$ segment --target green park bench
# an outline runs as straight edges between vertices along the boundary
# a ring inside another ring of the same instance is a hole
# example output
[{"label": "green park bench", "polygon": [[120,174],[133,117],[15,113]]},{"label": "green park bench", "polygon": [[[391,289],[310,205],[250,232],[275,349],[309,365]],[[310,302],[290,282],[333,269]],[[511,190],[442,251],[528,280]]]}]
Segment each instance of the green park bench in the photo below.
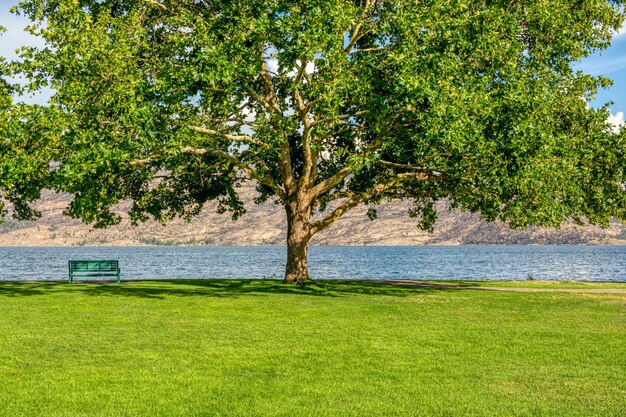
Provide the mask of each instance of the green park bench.
[{"label": "green park bench", "polygon": [[116,276],[118,285],[120,282],[120,273],[119,262],[116,260],[71,260],[68,262],[69,266],[69,283],[73,283],[75,277],[89,277]]}]

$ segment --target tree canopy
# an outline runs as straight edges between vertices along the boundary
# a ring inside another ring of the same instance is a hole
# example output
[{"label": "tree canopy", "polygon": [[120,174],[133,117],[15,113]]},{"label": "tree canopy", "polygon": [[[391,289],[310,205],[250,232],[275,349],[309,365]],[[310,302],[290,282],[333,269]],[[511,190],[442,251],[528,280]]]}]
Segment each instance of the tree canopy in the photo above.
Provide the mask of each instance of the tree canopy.
[{"label": "tree canopy", "polygon": [[[48,168],[51,161],[51,148],[42,142],[45,137],[41,135],[40,130],[46,127],[45,119],[50,115],[40,107],[26,105],[22,103],[14,103],[13,97],[21,92],[20,86],[10,76],[15,75],[6,59],[0,56],[0,222],[11,209],[15,218],[23,220],[35,220],[41,215],[29,205],[40,197],[41,190],[50,185]],[[0,36],[5,30],[0,26]]]},{"label": "tree canopy", "polygon": [[[49,188],[73,195],[66,214],[103,228],[121,219],[112,208],[122,200],[133,201],[129,214],[134,223],[153,218],[163,222],[178,216],[192,218],[210,200],[219,200],[219,210],[237,217],[246,212],[236,190],[243,181],[255,181],[259,202],[272,200],[285,206],[288,232],[287,282],[307,280],[306,249],[311,238],[358,204],[370,204],[369,216],[375,218],[375,204],[387,199],[410,199],[415,203],[409,213],[423,229],[431,228],[436,219],[435,201],[447,199],[453,207],[480,213],[487,220],[503,220],[513,227],[539,225],[556,227],[568,219],[606,225],[613,215],[626,221],[626,145],[623,134],[613,133],[606,121],[608,108],[592,109],[586,103],[609,80],[575,71],[573,64],[594,51],[607,47],[623,21],[622,2],[602,0],[460,1],[315,0],[300,2],[279,0],[221,1],[187,0],[24,0],[16,10],[33,20],[32,32],[46,40],[46,48],[25,48],[12,70],[30,79],[26,90],[54,89],[49,105],[20,111],[21,128],[5,137],[2,153],[32,155],[26,166],[46,166],[27,185],[26,202],[36,198],[38,189]],[[0,184],[7,198],[19,187],[4,179]]]}]

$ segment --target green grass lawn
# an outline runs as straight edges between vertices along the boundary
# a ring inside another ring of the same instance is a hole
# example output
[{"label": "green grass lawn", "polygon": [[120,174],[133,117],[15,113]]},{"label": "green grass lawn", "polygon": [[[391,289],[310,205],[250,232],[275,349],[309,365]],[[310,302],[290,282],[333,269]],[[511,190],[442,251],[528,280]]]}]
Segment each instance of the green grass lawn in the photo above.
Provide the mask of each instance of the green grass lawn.
[{"label": "green grass lawn", "polygon": [[588,289],[592,290],[609,289],[617,289],[626,290],[626,283],[618,282],[608,282],[570,281],[543,281],[539,280],[497,281],[486,280],[480,281],[457,281],[451,280],[449,281],[439,280],[437,281],[419,281],[417,282],[438,285],[444,284],[459,287],[481,287],[504,288],[526,288],[549,289],[559,290],[560,289]]},{"label": "green grass lawn", "polygon": [[114,284],[0,283],[0,416],[287,416],[626,416],[626,294],[528,293],[408,288],[362,282],[319,282],[305,287],[285,286],[275,281],[187,280]]}]

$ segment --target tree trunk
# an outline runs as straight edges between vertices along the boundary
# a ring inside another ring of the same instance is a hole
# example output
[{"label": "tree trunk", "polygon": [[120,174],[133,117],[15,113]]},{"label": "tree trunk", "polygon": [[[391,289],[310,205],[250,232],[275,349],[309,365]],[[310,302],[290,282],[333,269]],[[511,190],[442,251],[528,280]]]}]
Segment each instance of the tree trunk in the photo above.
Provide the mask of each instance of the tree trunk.
[{"label": "tree trunk", "polygon": [[308,245],[312,236],[309,222],[310,216],[310,210],[300,209],[296,203],[286,206],[288,227],[287,246],[288,251],[287,256],[286,270],[284,280],[285,283],[293,283],[295,282],[302,283],[310,280],[307,264]]}]

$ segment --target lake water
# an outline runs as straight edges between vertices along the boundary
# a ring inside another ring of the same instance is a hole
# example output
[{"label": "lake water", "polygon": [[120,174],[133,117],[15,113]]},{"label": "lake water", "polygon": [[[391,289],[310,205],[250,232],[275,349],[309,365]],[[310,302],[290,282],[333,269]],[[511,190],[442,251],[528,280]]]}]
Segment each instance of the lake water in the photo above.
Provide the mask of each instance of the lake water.
[{"label": "lake water", "polygon": [[[530,274],[536,279],[551,280],[626,281],[626,246],[428,246],[406,247],[343,247],[315,246],[310,248],[309,266],[312,277],[316,279],[419,279],[442,280],[526,280]],[[67,261],[71,259],[119,259],[123,279],[222,278],[282,278],[286,255],[286,247],[159,247],[0,247],[0,280],[61,280],[67,278]]]}]

